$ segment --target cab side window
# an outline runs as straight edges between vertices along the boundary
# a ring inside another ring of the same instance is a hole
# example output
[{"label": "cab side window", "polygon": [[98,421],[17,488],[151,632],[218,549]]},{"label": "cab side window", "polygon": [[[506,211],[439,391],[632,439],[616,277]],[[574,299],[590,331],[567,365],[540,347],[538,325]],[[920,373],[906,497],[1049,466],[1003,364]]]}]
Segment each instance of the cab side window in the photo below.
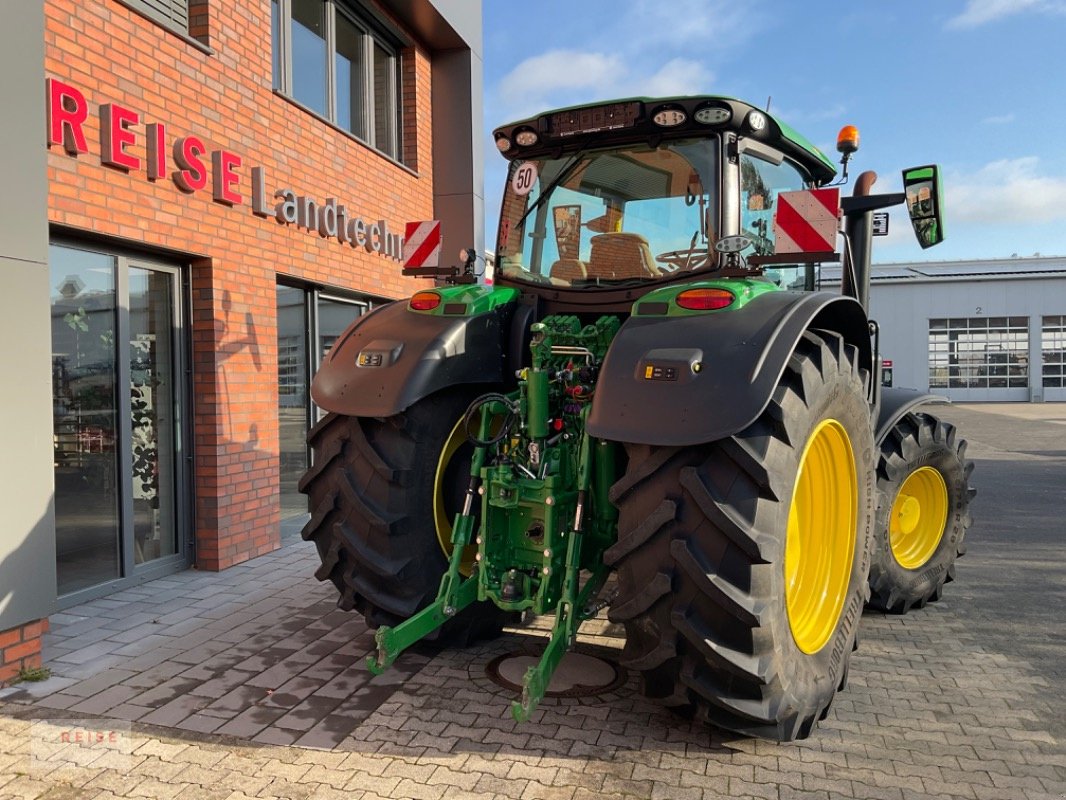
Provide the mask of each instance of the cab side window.
[{"label": "cab side window", "polygon": [[776,164],[759,157],[752,152],[742,152],[741,157],[741,233],[753,240],[754,254],[769,255],[774,253],[774,241],[773,218],[779,193],[783,191],[795,191],[807,188],[807,179],[796,166],[786,160]]}]

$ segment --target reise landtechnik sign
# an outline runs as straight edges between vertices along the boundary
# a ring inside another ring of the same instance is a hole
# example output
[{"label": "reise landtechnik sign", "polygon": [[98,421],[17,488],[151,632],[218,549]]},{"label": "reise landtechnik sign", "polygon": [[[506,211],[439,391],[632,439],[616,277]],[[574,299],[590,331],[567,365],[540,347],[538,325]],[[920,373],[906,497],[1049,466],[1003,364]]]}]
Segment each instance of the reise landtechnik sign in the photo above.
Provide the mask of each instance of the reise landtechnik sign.
[{"label": "reise landtechnik sign", "polygon": [[[214,202],[233,207],[245,204],[240,170],[245,162],[240,154],[224,149],[209,151],[203,141],[195,135],[186,135],[173,140],[168,149],[167,129],[163,123],[151,122],[144,124],[143,133],[134,129],[142,123],[139,113],[114,102],[99,105],[98,120],[101,144],[100,163],[125,172],[144,171],[148,180],[155,181],[169,177],[181,191],[191,194],[207,189],[209,178]],[[386,220],[370,222],[353,215],[333,197],[321,202],[285,187],[269,192],[265,170],[261,165],[249,169],[249,199],[251,214],[318,233],[322,238],[334,238],[341,243],[402,262],[403,235],[390,232]],[[48,146],[61,145],[71,156],[89,152],[84,127],[88,123],[89,103],[77,88],[50,77],[46,81]],[[143,138],[146,154],[144,161],[129,150]],[[168,152],[176,168],[168,176]]]}]

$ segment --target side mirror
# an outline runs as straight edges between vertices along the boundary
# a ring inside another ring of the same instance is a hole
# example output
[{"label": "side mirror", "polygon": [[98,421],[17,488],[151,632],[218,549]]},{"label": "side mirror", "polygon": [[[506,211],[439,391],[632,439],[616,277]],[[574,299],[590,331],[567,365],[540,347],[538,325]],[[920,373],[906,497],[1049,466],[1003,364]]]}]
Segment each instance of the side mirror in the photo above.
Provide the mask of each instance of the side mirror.
[{"label": "side mirror", "polygon": [[918,242],[923,249],[928,248],[940,243],[944,240],[944,230],[941,213],[942,196],[938,165],[921,166],[903,170],[903,181],[907,208]]}]

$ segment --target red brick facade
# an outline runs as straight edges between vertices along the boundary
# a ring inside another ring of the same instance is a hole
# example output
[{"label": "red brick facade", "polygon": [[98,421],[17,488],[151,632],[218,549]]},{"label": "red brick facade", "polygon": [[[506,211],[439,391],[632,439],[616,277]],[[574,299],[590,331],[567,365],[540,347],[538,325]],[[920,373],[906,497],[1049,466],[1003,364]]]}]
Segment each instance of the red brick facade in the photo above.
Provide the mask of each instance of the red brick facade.
[{"label": "red brick facade", "polygon": [[[275,188],[287,187],[322,204],[331,197],[368,223],[383,219],[398,234],[407,221],[433,217],[430,56],[419,44],[401,52],[404,168],[273,92],[270,0],[197,0],[193,23],[196,40],[210,44],[211,54],[112,0],[46,0],[46,76],[78,89],[87,102],[86,151],[72,156],[62,144],[49,145],[49,217],[54,233],[91,235],[127,248],[147,249],[189,267],[192,291],[191,323],[196,561],[199,568],[220,570],[278,547],[278,409],[275,288],[279,275],[382,297],[411,294],[416,282],[401,277],[397,261],[299,227],[252,214],[252,167],[264,168],[266,194],[272,213]],[[127,171],[101,163],[101,105],[110,103],[138,113],[137,123],[127,127],[136,137],[123,151],[140,160],[140,168]],[[204,143],[207,186],[192,192],[182,191],[169,174],[176,170],[174,142],[191,135]],[[232,206],[213,200],[211,152],[221,149],[241,157],[231,189],[241,194],[241,204]],[[147,174],[149,123],[164,124],[168,174],[153,180]]]},{"label": "red brick facade", "polygon": [[0,633],[0,687],[18,677],[21,670],[27,670],[41,667],[41,638],[48,629],[48,619],[31,622]]}]

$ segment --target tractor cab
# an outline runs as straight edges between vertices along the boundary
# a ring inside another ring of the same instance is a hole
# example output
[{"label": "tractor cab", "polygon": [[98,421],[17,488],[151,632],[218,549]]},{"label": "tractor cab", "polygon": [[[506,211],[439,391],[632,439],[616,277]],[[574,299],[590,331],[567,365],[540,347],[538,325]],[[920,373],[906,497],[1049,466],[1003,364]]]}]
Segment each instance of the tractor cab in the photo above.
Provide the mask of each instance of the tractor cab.
[{"label": "tractor cab", "polygon": [[[836,172],[832,162],[808,141],[763,111],[731,98],[703,96],[660,100],[632,99],[602,105],[556,111],[499,128],[494,134],[498,149],[510,162],[497,242],[498,283],[524,288],[549,287],[567,294],[625,288],[654,287],[670,282],[718,276],[741,263],[746,274],[762,277],[782,288],[805,288],[807,271],[801,265],[777,264],[763,272],[757,260],[775,253],[774,213],[780,192],[813,188],[833,180]],[[740,235],[749,240],[740,251],[743,261],[729,256],[736,246],[719,246],[723,239]]]},{"label": "tractor cab", "polygon": [[[904,170],[904,194],[871,195],[874,173],[860,175],[851,198],[831,193],[825,233],[811,246],[801,211],[782,207],[783,194],[839,185],[846,181],[849,158],[858,148],[858,130],[845,125],[837,141],[844,173],[838,181],[836,164],[808,140],[769,113],[731,97],[697,96],[659,99],[640,98],[554,111],[498,128],[493,135],[499,152],[510,161],[497,238],[498,283],[560,302],[569,308],[617,302],[620,307],[664,284],[727,277],[753,278],[780,289],[812,290],[818,287],[818,264],[845,259],[846,292],[866,306],[872,211],[905,202],[920,246],[929,247],[943,240],[939,175],[934,165]],[[835,253],[840,216],[849,245],[844,254]]]}]

